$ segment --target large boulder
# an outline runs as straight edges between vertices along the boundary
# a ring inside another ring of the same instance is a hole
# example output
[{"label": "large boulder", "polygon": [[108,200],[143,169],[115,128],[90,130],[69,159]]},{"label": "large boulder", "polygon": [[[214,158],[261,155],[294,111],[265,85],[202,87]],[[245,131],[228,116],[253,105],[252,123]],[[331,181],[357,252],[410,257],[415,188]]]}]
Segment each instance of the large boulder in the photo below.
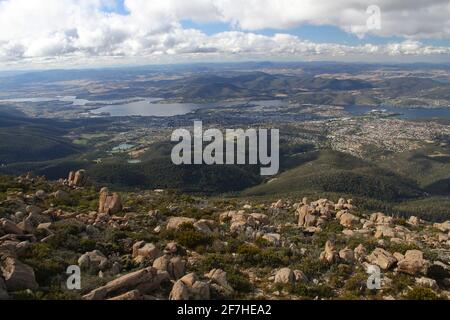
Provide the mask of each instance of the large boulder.
[{"label": "large boulder", "polygon": [[429,262],[423,258],[423,253],[418,250],[411,250],[406,252],[404,260],[398,262],[398,269],[397,267],[398,272],[406,273],[414,276],[421,274],[426,274],[428,266],[429,266]]},{"label": "large boulder", "polygon": [[324,252],[321,253],[320,258],[321,261],[329,263],[334,263],[339,261],[339,256],[334,244],[330,241],[327,241],[326,243]]},{"label": "large boulder", "polygon": [[[209,279],[211,280],[211,286],[215,287],[218,292],[223,296],[229,296],[233,294],[234,290],[228,282],[227,277],[227,273],[221,269],[213,269],[206,275],[205,276]],[[219,287],[213,285],[215,284],[219,286]]]},{"label": "large boulder", "polygon": [[166,228],[168,230],[177,230],[184,224],[193,224],[196,222],[195,219],[183,217],[173,217],[169,218]]},{"label": "large boulder", "polygon": [[59,190],[55,192],[50,196],[53,196],[56,200],[61,201],[66,201],[70,199],[70,194],[67,192],[63,190]]},{"label": "large boulder", "polygon": [[197,230],[205,233],[210,234],[217,230],[217,227],[215,221],[211,220],[201,219],[193,224],[193,225]]},{"label": "large boulder", "polygon": [[266,240],[268,243],[274,246],[279,246],[281,243],[281,235],[276,233],[270,233],[263,235],[262,239]]},{"label": "large boulder", "polygon": [[436,280],[424,277],[422,277],[416,279],[416,284],[423,287],[428,287],[435,290],[439,289],[439,287]]},{"label": "large boulder", "polygon": [[86,171],[84,170],[80,170],[78,171],[69,173],[68,181],[67,181],[69,186],[76,187],[84,187],[87,182],[87,178]]},{"label": "large boulder", "polygon": [[294,285],[296,280],[294,272],[289,268],[282,268],[276,272],[274,282],[277,284],[287,284]]},{"label": "large boulder", "polygon": [[359,223],[359,218],[349,213],[345,213],[341,215],[340,220],[340,224],[345,227],[348,228],[355,228]]},{"label": "large boulder", "polygon": [[381,226],[377,226],[377,230],[375,234],[375,238],[377,239],[386,238],[394,238],[396,237],[396,233],[394,229],[388,226],[384,225],[379,225]]},{"label": "large boulder", "polygon": [[94,251],[83,254],[78,260],[78,264],[82,270],[88,270],[94,272],[102,271],[106,270],[106,269],[108,265],[108,259],[103,253],[98,250],[94,250]]},{"label": "large boulder", "polygon": [[133,290],[128,292],[112,298],[111,298],[107,300],[114,301],[133,301],[142,300],[143,298],[139,291],[137,290]]},{"label": "large boulder", "polygon": [[367,262],[371,263],[371,264],[379,266],[380,268],[384,270],[388,270],[394,266],[397,262],[397,260],[392,254],[385,250],[381,248],[376,248],[370,255],[366,257]]},{"label": "large boulder", "polygon": [[106,214],[113,215],[118,213],[122,211],[123,209],[121,198],[119,194],[117,193],[110,193],[108,188],[102,188],[100,192],[99,199],[99,205],[98,212],[102,214]]},{"label": "large boulder", "polygon": [[172,257],[168,255],[164,255],[154,260],[153,267],[159,270],[163,271],[167,271],[171,279],[179,279],[185,275],[186,267],[186,263],[180,258],[182,257]]},{"label": "large boulder", "polygon": [[179,280],[173,286],[169,296],[169,300],[182,301],[184,301],[189,300],[190,294],[189,289],[187,285],[182,282],[184,281]]},{"label": "large boulder", "polygon": [[355,260],[355,256],[353,250],[349,249],[350,248],[345,248],[339,252],[339,256],[341,260],[347,263],[353,263]]},{"label": "large boulder", "polygon": [[102,300],[122,294],[133,290],[137,290],[142,294],[147,294],[159,288],[162,282],[169,279],[168,272],[160,271],[152,267],[149,267],[123,276],[119,278],[109,282],[104,286],[98,288],[92,291],[83,297],[86,300]]},{"label": "large boulder", "polygon": [[434,227],[443,232],[450,232],[450,221],[447,221],[443,223],[438,224],[440,223],[438,223],[434,224]]},{"label": "large boulder", "polygon": [[147,259],[152,260],[154,260],[162,255],[161,251],[153,244],[151,243],[147,243],[144,241],[139,241],[133,245],[133,251],[132,256],[135,262],[139,264],[143,262]]},{"label": "large boulder", "polygon": [[413,226],[419,226],[421,222],[420,218],[419,218],[415,216],[411,216],[408,220],[408,224],[412,225]]},{"label": "large boulder", "polygon": [[384,224],[388,225],[392,223],[393,222],[393,218],[389,216],[387,216],[383,213],[379,212],[371,215],[370,220],[372,222],[373,222],[377,224]]},{"label": "large boulder", "polygon": [[367,251],[364,245],[360,244],[359,246],[354,249],[354,255],[356,260],[361,262],[362,261],[365,259],[367,255]]},{"label": "large boulder", "polygon": [[197,276],[193,273],[192,273],[185,276],[179,280],[175,283],[169,296],[169,300],[210,300],[210,288],[209,284],[203,281],[199,281]]},{"label": "large boulder", "polygon": [[9,234],[23,235],[23,230],[19,227],[13,222],[7,219],[0,219],[0,229],[2,229],[4,233]]},{"label": "large boulder", "polygon": [[9,292],[21,291],[29,289],[31,290],[35,290],[38,288],[38,284],[36,281],[34,271],[31,267],[21,262],[15,258],[10,256],[2,256],[0,259],[0,269],[7,288]]},{"label": "large boulder", "polygon": [[297,211],[299,219],[298,220],[298,226],[301,227],[306,227],[315,226],[314,223],[316,218],[315,216],[315,212],[314,207],[313,207],[309,205],[302,205]]}]

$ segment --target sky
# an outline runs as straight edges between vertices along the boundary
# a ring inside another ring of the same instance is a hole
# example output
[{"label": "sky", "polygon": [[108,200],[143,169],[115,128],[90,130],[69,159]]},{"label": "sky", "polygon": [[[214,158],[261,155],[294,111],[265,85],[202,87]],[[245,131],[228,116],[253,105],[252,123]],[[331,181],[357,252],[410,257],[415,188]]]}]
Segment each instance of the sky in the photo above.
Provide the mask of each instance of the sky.
[{"label": "sky", "polygon": [[450,62],[450,0],[444,0],[217,0],[0,0],[0,69],[41,68],[198,62],[263,60],[284,61],[315,61],[320,60],[378,62]]}]

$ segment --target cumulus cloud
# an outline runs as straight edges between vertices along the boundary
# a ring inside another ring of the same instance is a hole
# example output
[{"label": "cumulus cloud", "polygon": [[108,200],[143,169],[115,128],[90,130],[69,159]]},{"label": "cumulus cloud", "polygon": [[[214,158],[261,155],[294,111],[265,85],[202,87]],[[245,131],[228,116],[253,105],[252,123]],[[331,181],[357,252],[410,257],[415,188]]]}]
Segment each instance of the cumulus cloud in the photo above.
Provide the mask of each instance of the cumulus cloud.
[{"label": "cumulus cloud", "polygon": [[[143,59],[149,62],[192,56],[206,58],[236,57],[293,58],[321,56],[327,57],[381,55],[397,56],[404,55],[449,55],[450,48],[423,45],[420,40],[424,38],[450,38],[450,3],[446,0],[420,1],[380,0],[376,1],[381,10],[381,29],[367,29],[368,14],[366,10],[374,0],[319,1],[315,0],[189,0],[124,0],[125,14],[114,13],[117,0],[0,0],[0,64],[44,62],[51,64],[53,60],[82,61],[89,59],[105,59],[110,61]],[[368,33],[384,36],[401,36],[405,41],[384,45],[360,45],[352,46],[335,43],[323,44],[304,40],[289,34],[289,29],[302,24],[323,25],[332,25],[362,37]],[[208,36],[199,30],[182,28],[181,21],[190,20],[200,23],[216,22],[229,23],[231,31]],[[258,34],[259,29],[279,29],[279,33],[272,36]]]}]

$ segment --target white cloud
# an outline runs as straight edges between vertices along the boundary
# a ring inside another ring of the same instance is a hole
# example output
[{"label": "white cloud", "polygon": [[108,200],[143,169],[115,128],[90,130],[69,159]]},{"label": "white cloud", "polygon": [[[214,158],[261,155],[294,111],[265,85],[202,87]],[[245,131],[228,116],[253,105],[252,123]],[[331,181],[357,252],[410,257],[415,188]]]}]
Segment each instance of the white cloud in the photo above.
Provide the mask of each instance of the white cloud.
[{"label": "white cloud", "polygon": [[[419,1],[381,0],[376,1],[382,11],[382,29],[370,31],[365,27],[368,16],[366,10],[373,0],[318,1],[314,0],[190,0],[125,0],[125,6],[129,13],[125,15],[105,11],[104,8],[115,8],[115,0],[0,0],[0,64],[43,63],[51,64],[55,61],[66,61],[72,63],[82,63],[89,60],[117,61],[121,60],[130,62],[140,60],[151,62],[194,57],[208,59],[239,57],[285,58],[359,56],[363,59],[369,55],[390,56],[413,55],[449,55],[450,48],[427,46],[420,43],[421,38],[450,38],[450,3],[446,0]],[[324,44],[313,43],[288,34],[288,29],[305,23],[319,25],[333,25],[362,36],[369,32],[384,36],[402,36],[406,41],[385,45],[370,45],[348,46],[336,43]],[[192,20],[200,23],[211,22],[223,22],[231,24],[235,30],[208,36],[198,30],[181,28],[182,20]],[[280,29],[280,33],[270,37],[258,34],[258,30],[266,28]]]}]

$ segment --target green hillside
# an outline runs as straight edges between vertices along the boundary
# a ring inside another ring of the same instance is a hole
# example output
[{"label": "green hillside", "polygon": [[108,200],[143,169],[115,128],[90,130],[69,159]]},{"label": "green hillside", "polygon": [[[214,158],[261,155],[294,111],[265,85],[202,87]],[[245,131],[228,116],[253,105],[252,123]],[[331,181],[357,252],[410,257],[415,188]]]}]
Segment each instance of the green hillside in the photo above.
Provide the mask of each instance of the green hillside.
[{"label": "green hillside", "polygon": [[415,182],[392,172],[346,154],[332,151],[319,151],[315,159],[309,161],[295,168],[282,173],[279,177],[259,186],[246,190],[243,195],[260,196],[285,193],[337,193],[348,194],[382,200],[388,201],[392,201],[420,196],[422,192]]}]

